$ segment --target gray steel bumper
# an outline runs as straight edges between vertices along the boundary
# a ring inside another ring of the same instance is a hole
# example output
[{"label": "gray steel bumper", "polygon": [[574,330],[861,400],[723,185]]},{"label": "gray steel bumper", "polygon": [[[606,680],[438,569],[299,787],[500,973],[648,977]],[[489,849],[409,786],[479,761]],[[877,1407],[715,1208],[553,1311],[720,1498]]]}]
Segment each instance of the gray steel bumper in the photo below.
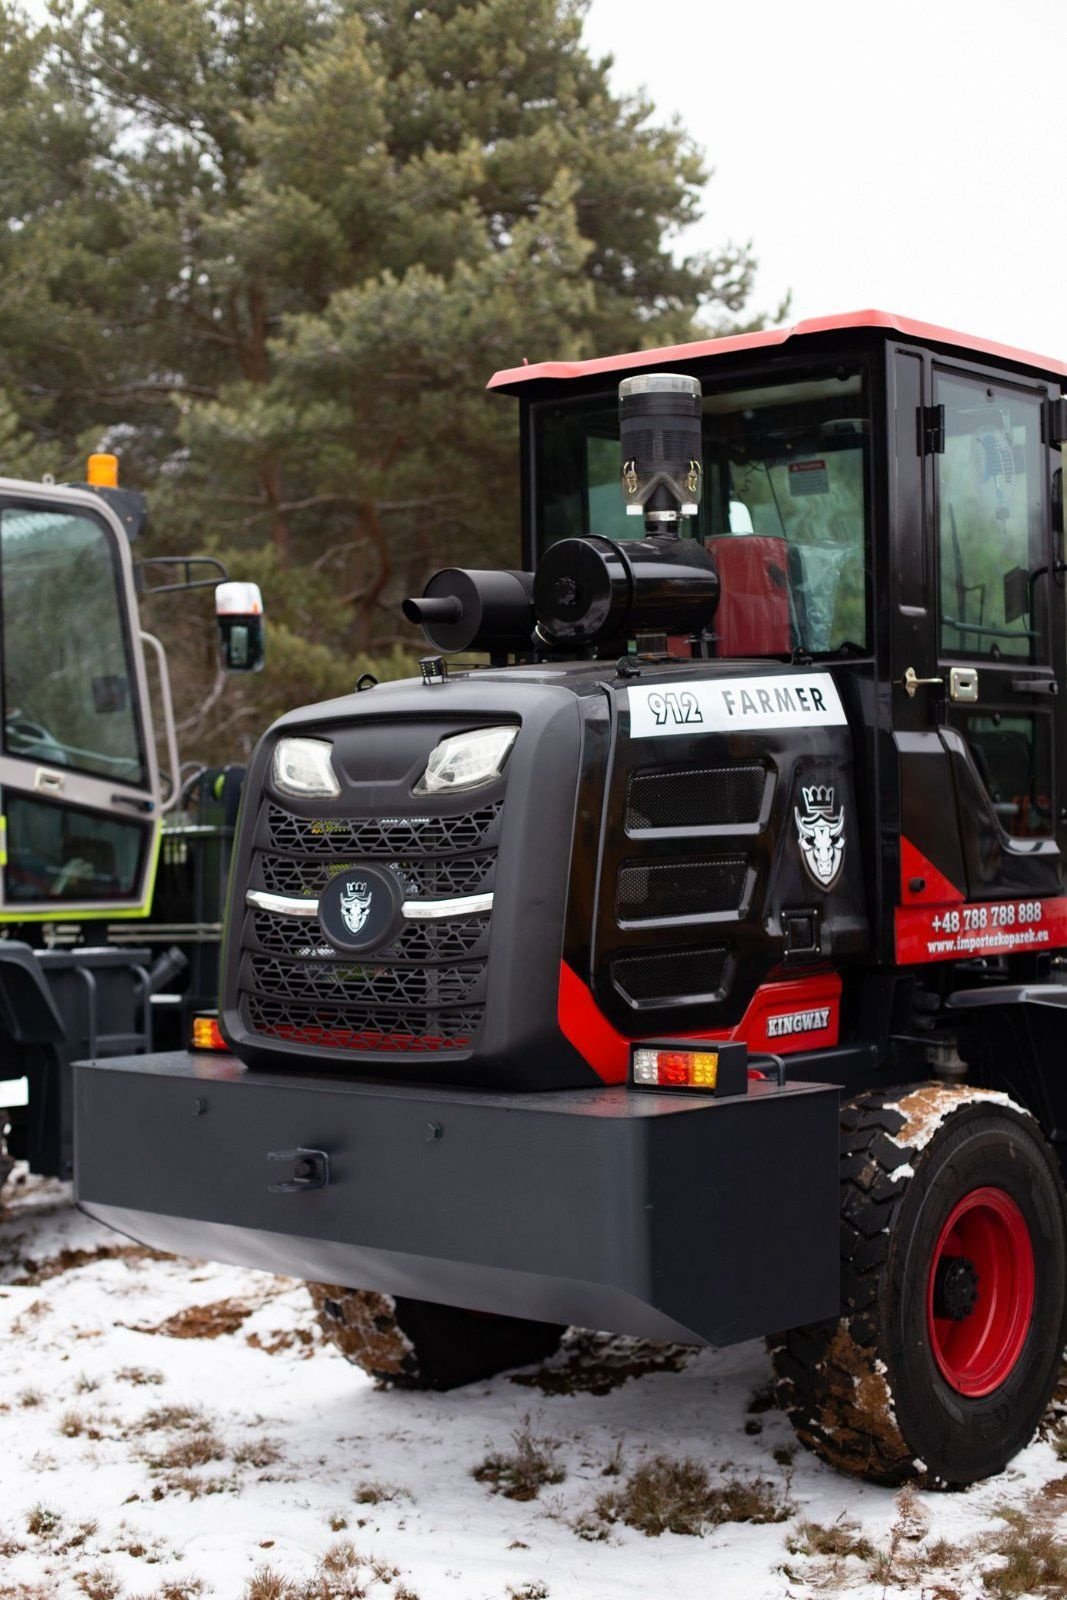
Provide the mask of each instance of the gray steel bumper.
[{"label": "gray steel bumper", "polygon": [[[615,1088],[506,1094],[248,1071],[228,1055],[172,1053],[77,1064],[75,1071],[76,1198],[86,1213],[156,1248],[292,1275],[475,1308],[653,1337],[720,1345],[834,1315],[838,1308],[838,1090],[833,1086],[752,1084],[748,1095],[721,1100]],[[325,1154],[328,1173],[320,1159],[269,1159],[298,1149]]]}]

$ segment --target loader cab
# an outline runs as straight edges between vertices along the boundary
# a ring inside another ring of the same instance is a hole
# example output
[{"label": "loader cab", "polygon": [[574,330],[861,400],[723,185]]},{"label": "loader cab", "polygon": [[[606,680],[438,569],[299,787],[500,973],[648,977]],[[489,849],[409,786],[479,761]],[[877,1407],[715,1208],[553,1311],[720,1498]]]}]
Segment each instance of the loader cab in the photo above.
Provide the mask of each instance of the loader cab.
[{"label": "loader cab", "polygon": [[3,837],[0,853],[0,920],[9,923],[142,915],[148,907],[158,851],[162,809],[160,778],[148,712],[148,688],[127,534],[117,513],[103,496],[83,490],[0,480],[0,697],[2,701],[0,791]]},{"label": "loader cab", "polygon": [[[721,584],[719,608],[699,652],[726,661],[775,658],[832,667],[857,738],[870,905],[878,960],[925,962],[1053,947],[1067,935],[1067,901],[1061,917],[1062,851],[1067,841],[1067,734],[1061,690],[1065,673],[1061,439],[1066,432],[1063,363],[878,312],[864,312],[775,330],[597,361],[529,366],[498,374],[492,383],[522,400],[524,565],[531,568],[552,542],[577,535],[642,537],[641,521],[626,517],[618,483],[618,382],[632,371],[678,371],[701,379],[704,475],[699,512],[685,527],[713,553]],[[674,654],[694,650],[685,639],[670,641]]]}]

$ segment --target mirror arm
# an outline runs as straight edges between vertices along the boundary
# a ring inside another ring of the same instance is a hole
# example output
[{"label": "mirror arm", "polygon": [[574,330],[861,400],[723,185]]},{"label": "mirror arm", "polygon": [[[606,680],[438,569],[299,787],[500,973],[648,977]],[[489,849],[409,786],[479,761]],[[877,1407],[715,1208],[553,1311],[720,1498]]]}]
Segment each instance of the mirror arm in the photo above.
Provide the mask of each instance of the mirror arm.
[{"label": "mirror arm", "polygon": [[[214,587],[221,581],[227,581],[229,577],[228,569],[222,561],[212,556],[191,556],[187,557],[164,557],[148,558],[134,564],[137,593],[142,597]],[[149,584],[147,575],[152,568],[182,569],[185,576],[179,581],[155,584]],[[190,575],[194,567],[210,567],[214,575],[210,577],[194,578]]]},{"label": "mirror arm", "polygon": [[140,629],[141,642],[153,651],[156,657],[162,705],[164,732],[170,769],[168,776],[171,790],[167,799],[161,803],[161,814],[165,814],[176,807],[181,794],[180,765],[168,662],[163,645],[155,636]]}]

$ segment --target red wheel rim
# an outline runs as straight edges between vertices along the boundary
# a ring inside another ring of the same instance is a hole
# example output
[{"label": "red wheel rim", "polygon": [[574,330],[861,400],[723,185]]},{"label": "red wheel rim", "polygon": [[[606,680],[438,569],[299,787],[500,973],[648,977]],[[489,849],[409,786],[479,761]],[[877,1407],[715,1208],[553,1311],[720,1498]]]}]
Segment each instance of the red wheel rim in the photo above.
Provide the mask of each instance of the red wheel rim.
[{"label": "red wheel rim", "polygon": [[942,1375],[957,1392],[970,1397],[987,1396],[1008,1378],[1020,1355],[1031,1323],[1035,1293],[1034,1253],[1028,1227],[1016,1202],[1000,1188],[984,1187],[971,1192],[956,1204],[943,1226],[932,1256],[927,1288],[927,1320],[931,1347]]}]

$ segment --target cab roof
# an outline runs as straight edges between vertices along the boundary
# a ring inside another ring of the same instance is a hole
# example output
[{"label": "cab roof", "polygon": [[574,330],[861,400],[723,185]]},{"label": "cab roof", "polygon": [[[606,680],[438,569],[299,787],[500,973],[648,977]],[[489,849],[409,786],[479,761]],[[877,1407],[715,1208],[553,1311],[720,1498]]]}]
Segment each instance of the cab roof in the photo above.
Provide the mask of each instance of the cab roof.
[{"label": "cab roof", "polygon": [[524,385],[548,381],[577,380],[603,374],[617,374],[664,365],[688,363],[707,358],[781,347],[792,341],[837,332],[856,330],[882,330],[924,345],[935,345],[1061,378],[1067,376],[1066,362],[883,311],[871,309],[800,321],[789,326],[580,361],[546,361],[497,371],[487,388],[521,394]]}]

